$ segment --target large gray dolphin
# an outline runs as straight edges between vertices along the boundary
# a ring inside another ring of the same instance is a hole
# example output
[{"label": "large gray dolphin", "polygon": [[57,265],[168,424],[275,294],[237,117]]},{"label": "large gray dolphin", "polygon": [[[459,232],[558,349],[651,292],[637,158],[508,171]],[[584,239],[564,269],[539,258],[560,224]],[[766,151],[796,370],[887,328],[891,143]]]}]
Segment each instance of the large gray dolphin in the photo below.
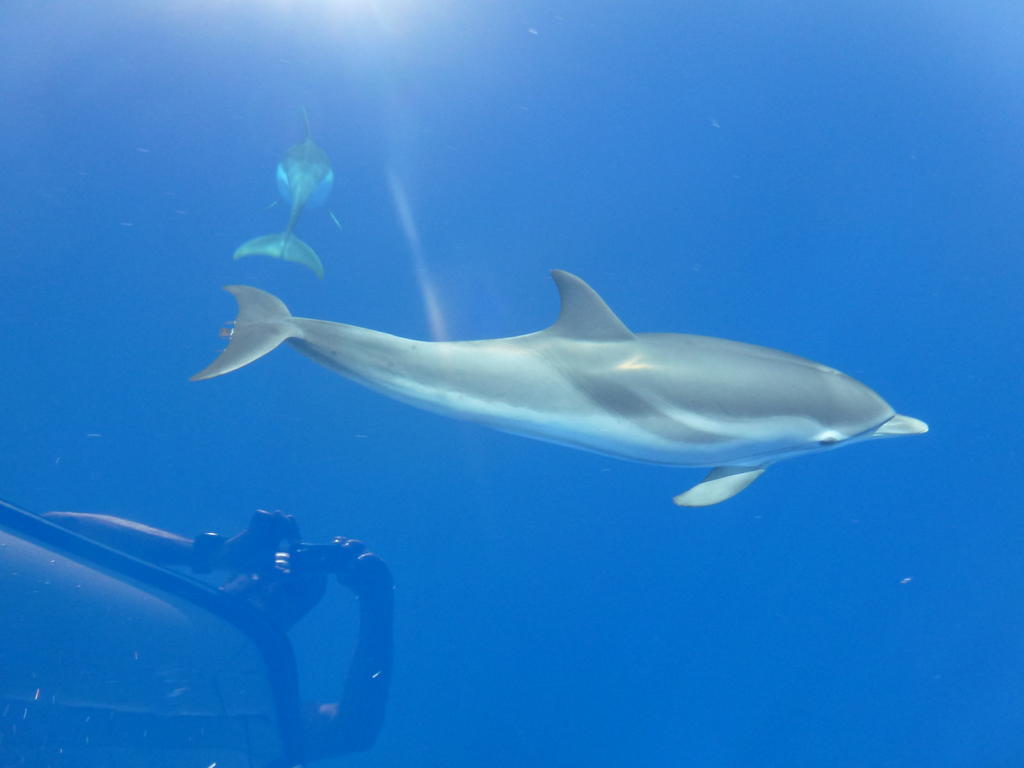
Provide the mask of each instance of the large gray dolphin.
[{"label": "large gray dolphin", "polygon": [[242,244],[234,253],[234,259],[255,255],[263,255],[295,262],[309,267],[319,277],[323,278],[323,266],[318,256],[310,246],[294,235],[294,229],[303,210],[308,206],[323,204],[329,195],[333,184],[333,173],[328,156],[310,137],[308,117],[304,114],[306,136],[304,141],[289,148],[277,166],[277,180],[279,192],[284,200],[290,204],[290,215],[286,230],[281,233],[257,237]]},{"label": "large gray dolphin", "polygon": [[711,337],[669,333],[632,333],[586,283],[565,271],[552,272],[561,297],[561,312],[553,326],[535,333],[508,338],[454,342],[417,341],[351,325],[294,317],[277,297],[249,286],[227,286],[240,305],[228,346],[214,362],[191,378],[198,381],[233,371],[265,355],[286,340],[305,355],[345,377],[406,403],[505,431],[622,458],[667,465],[715,467],[702,482],[673,499],[679,506],[704,506],[720,502],[743,490],[777,460],[870,439],[927,432],[926,423],[897,413],[871,389],[830,367],[773,349]]}]

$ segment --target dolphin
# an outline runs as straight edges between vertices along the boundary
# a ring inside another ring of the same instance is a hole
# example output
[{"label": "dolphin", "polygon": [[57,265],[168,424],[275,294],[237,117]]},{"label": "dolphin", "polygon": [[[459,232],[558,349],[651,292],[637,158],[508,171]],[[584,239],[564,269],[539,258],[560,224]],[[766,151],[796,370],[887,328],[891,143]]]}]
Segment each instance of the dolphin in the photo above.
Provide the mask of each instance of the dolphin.
[{"label": "dolphin", "polygon": [[528,437],[635,461],[689,467],[714,467],[701,483],[673,498],[678,506],[705,506],[721,502],[744,490],[774,461],[876,438],[923,433],[929,429],[923,421],[900,415],[870,388],[830,367],[774,349],[700,335],[631,332],[586,282],[566,271],[551,272],[562,300],[557,322],[540,332],[506,338],[450,342],[417,341],[351,325],[294,317],[279,298],[250,286],[226,286],[240,307],[227,349],[191,380],[210,379],[247,365],[287,341],[309,358],[343,376],[393,398],[424,409]]},{"label": "dolphin", "polygon": [[328,156],[310,137],[308,117],[304,111],[306,135],[304,141],[289,148],[277,167],[277,185],[281,197],[290,204],[290,215],[286,230],[281,233],[257,237],[242,244],[234,253],[234,259],[255,255],[263,255],[295,262],[308,266],[318,277],[323,278],[323,266],[318,256],[311,247],[294,235],[294,229],[305,206],[323,205],[329,195],[333,184],[333,173]]}]

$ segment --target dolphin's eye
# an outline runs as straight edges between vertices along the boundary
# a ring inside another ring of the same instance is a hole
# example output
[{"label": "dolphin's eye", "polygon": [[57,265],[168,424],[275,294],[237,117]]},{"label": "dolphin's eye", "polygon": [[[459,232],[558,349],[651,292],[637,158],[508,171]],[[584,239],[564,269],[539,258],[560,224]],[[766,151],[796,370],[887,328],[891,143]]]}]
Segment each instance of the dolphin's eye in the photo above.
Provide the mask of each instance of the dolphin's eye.
[{"label": "dolphin's eye", "polygon": [[833,445],[839,442],[841,439],[840,435],[834,432],[829,432],[820,436],[817,442],[822,446],[826,446]]}]

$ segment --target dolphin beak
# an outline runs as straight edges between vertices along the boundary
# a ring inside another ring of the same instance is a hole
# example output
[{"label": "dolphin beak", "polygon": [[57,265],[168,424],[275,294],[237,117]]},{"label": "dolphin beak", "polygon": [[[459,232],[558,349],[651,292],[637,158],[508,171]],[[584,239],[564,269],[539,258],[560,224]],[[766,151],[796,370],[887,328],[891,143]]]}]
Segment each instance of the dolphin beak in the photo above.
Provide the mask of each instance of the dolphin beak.
[{"label": "dolphin beak", "polygon": [[879,427],[870,437],[890,437],[925,433],[929,431],[928,425],[924,422],[912,417],[897,414]]}]

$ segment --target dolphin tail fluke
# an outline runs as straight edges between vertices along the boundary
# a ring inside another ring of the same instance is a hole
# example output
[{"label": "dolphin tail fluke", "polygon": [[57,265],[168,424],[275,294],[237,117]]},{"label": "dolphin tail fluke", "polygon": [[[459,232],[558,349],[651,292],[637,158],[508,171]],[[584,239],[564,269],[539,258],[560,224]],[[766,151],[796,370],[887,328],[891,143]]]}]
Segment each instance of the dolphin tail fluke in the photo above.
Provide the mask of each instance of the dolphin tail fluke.
[{"label": "dolphin tail fluke", "polygon": [[236,370],[267,354],[289,338],[301,336],[301,331],[284,303],[270,293],[248,286],[237,285],[224,288],[236,297],[239,308],[228,346],[209,366],[189,378],[192,382],[211,378]]},{"label": "dolphin tail fluke", "polygon": [[257,255],[267,256],[301,264],[312,270],[319,278],[323,278],[324,274],[323,266],[316,252],[308,245],[293,234],[286,232],[277,234],[263,236],[252,239],[240,246],[234,253],[234,259]]}]

